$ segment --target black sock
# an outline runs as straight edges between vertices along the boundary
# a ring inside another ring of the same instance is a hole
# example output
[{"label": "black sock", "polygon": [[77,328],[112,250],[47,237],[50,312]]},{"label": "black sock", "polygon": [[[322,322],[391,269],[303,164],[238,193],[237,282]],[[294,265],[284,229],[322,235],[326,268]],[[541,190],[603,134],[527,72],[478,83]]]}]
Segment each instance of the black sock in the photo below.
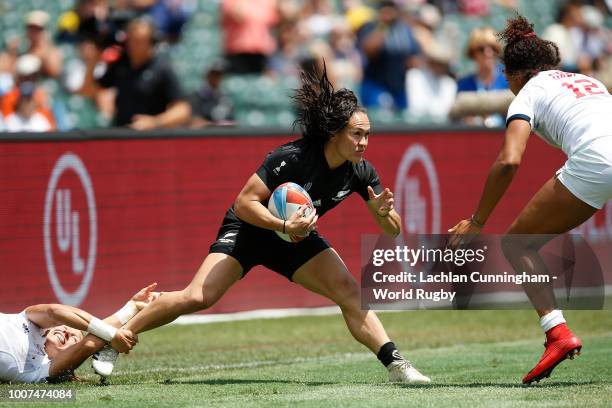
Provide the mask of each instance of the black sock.
[{"label": "black sock", "polygon": [[385,367],[386,367],[394,361],[401,360],[403,359],[393,342],[386,342],[380,349],[377,355],[377,357]]}]

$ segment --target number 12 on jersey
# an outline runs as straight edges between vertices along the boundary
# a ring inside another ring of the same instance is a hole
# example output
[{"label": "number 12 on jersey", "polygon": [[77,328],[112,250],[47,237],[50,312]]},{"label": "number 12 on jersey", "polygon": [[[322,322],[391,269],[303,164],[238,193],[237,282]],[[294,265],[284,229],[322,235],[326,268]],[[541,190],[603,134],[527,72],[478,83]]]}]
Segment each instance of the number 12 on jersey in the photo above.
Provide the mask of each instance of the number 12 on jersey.
[{"label": "number 12 on jersey", "polygon": [[565,82],[561,85],[569,89],[574,92],[576,98],[579,98],[590,95],[595,95],[604,94],[604,92],[600,89],[598,84],[588,79],[577,79],[571,83]]}]

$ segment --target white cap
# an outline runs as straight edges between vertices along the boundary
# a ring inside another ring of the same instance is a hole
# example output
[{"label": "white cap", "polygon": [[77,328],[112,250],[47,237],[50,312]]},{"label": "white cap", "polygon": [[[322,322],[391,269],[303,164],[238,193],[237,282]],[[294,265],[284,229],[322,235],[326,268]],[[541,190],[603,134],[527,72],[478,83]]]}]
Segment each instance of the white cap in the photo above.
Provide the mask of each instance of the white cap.
[{"label": "white cap", "polygon": [[16,64],[16,71],[17,75],[22,76],[28,76],[37,73],[40,69],[42,64],[41,60],[38,56],[31,54],[24,54],[17,59]]},{"label": "white cap", "polygon": [[31,25],[43,28],[45,28],[49,21],[50,17],[48,13],[44,11],[40,10],[34,10],[27,14],[26,19],[26,25]]}]

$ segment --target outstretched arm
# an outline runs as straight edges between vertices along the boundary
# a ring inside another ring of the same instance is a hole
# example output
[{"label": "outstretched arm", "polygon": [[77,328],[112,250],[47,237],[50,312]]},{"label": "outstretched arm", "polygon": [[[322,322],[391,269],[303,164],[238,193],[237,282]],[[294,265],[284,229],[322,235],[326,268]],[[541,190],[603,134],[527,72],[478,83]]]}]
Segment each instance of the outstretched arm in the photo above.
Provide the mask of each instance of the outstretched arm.
[{"label": "outstretched arm", "polygon": [[[49,371],[49,377],[59,377],[71,372],[77,368],[89,357],[106,345],[107,342],[92,334],[88,334],[85,338],[78,343],[59,351],[52,361]],[[126,306],[118,312],[104,319],[104,322],[118,329],[113,344],[117,340],[131,342],[132,331],[119,328],[126,322],[124,320],[130,316],[125,314]],[[157,285],[154,283],[142,289],[134,295],[128,303],[128,310],[131,301],[137,311],[141,310],[151,302],[159,297],[159,293],[152,291]],[[66,320],[60,320],[58,324],[64,324],[69,325]],[[64,313],[60,312],[60,319]],[[74,316],[67,316],[70,320]],[[37,321],[32,321],[38,325]]]},{"label": "outstretched arm", "polygon": [[489,172],[479,204],[471,219],[466,219],[461,221],[448,231],[454,234],[449,243],[450,246],[458,245],[460,239],[459,235],[464,234],[474,234],[479,233],[500,200],[507,190],[517,171],[519,166],[531,132],[531,128],[529,122],[521,119],[511,121],[506,132],[504,143],[498,155]]}]

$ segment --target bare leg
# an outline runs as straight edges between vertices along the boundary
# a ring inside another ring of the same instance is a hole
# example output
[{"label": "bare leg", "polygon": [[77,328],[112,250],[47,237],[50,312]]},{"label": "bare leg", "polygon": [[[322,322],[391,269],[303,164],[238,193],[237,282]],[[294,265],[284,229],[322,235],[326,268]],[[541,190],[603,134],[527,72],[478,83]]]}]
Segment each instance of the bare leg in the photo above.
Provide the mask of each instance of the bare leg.
[{"label": "bare leg", "polygon": [[[547,181],[528,203],[508,230],[506,234],[562,234],[578,226],[590,218],[597,210],[574,196],[557,178],[554,177]],[[532,238],[516,239],[510,238],[504,239],[503,244],[504,253],[517,272],[525,271],[529,274],[539,274],[546,271],[546,267],[538,251],[549,239]],[[546,315],[554,309],[556,304],[551,284],[523,284],[524,288],[540,317]]]},{"label": "bare leg", "polygon": [[335,302],[341,309],[344,318],[350,332],[355,339],[367,347],[376,355],[382,346],[390,340],[382,324],[374,312],[361,310],[360,288],[355,279],[350,273],[336,251],[331,248],[318,254],[307,262],[294,273],[293,280],[307,289],[324,296]]},{"label": "bare leg", "polygon": [[124,327],[137,333],[149,330],[171,322],[181,315],[194,312],[208,308],[218,301],[228,288],[241,278],[242,268],[235,258],[225,254],[217,253],[211,253],[206,258],[190,284],[184,290],[164,293],[159,299],[152,303],[127,323]]}]

